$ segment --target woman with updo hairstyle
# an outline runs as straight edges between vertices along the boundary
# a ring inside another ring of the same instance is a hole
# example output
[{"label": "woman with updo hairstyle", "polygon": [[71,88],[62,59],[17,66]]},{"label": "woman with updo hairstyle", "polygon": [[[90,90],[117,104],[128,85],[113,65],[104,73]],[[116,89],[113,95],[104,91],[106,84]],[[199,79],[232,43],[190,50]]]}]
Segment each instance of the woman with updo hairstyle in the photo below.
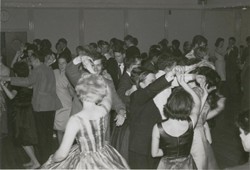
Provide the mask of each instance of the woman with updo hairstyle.
[{"label": "woman with updo hairstyle", "polygon": [[98,104],[99,104],[107,93],[107,85],[104,80],[102,76],[96,76],[89,74],[84,74],[86,75],[82,75],[82,76],[79,80],[77,86],[75,87],[77,94],[79,97],[81,101],[85,101],[92,102]]},{"label": "woman with updo hairstyle", "polygon": [[[15,117],[15,140],[17,144],[21,145],[29,157],[30,158],[30,162],[23,164],[23,167],[27,169],[34,169],[40,167],[40,164],[36,158],[34,150],[33,145],[36,145],[38,142],[36,127],[34,119],[33,111],[31,102],[32,98],[33,90],[32,88],[25,87],[21,87],[13,86],[11,91],[8,89],[5,84],[1,84],[3,89],[8,97],[12,100],[13,108],[13,113],[12,113]],[[19,77],[28,77],[29,73],[29,68],[27,63],[25,62],[16,62],[13,67],[14,73]]]},{"label": "woman with updo hairstyle", "polygon": [[[62,142],[58,150],[54,154],[50,156],[48,160],[42,167],[42,169],[128,169],[129,167],[127,163],[123,157],[111,146],[105,141],[105,137],[107,126],[107,119],[109,112],[111,108],[111,93],[109,88],[103,77],[99,75],[89,74],[83,74],[79,80],[75,88],[78,95],[83,105],[83,109],[78,113],[70,117],[65,132]],[[77,143],[78,144],[72,145],[76,137]]]},{"label": "woman with updo hairstyle", "polygon": [[[152,138],[151,153],[153,157],[162,157],[157,169],[196,169],[196,165],[190,153],[191,148],[193,139],[193,134],[200,112],[201,105],[203,104],[200,100],[198,96],[195,92],[185,81],[185,75],[181,74],[177,74],[177,80],[181,87],[174,89],[169,98],[164,108],[164,113],[167,119],[163,120],[162,122],[158,123],[154,126],[152,134]],[[204,94],[203,98],[207,95],[205,92],[207,89],[203,86]]]},{"label": "woman with updo hairstyle", "polygon": [[196,69],[190,72],[196,74],[196,82],[197,86],[194,88],[196,93],[201,97],[203,93],[201,89],[202,86],[207,86],[208,90],[208,96],[205,102],[204,106],[202,110],[196,127],[194,130],[194,137],[191,152],[198,169],[217,169],[218,167],[211,145],[212,141],[210,130],[208,126],[207,120],[214,118],[217,115],[224,109],[225,98],[218,93],[218,87],[221,79],[217,72],[209,67],[204,66]]}]

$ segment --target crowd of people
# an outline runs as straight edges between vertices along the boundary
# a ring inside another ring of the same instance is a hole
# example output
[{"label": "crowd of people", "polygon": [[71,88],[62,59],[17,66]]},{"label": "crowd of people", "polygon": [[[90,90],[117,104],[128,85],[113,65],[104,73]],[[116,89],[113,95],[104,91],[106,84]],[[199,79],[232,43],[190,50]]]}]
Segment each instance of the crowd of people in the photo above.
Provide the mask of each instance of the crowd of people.
[{"label": "crowd of people", "polygon": [[[102,40],[77,47],[74,55],[67,46],[67,40],[63,38],[59,39],[55,46],[56,52],[52,52],[52,43],[47,39],[36,39],[31,43],[22,43],[8,68],[0,59],[0,104],[1,138],[8,133],[7,122],[7,114],[12,114],[13,120],[14,138],[23,148],[30,159],[29,163],[24,163],[23,167],[29,169],[41,168],[46,169],[141,169],[219,169],[211,146],[212,140],[210,130],[211,126],[208,122],[223,111],[225,107],[225,100],[242,93],[241,108],[237,124],[241,133],[241,137],[245,150],[249,151],[249,94],[249,79],[250,37],[246,37],[247,47],[236,48],[236,38],[230,37],[228,41],[228,47],[224,48],[224,38],[216,39],[214,52],[208,52],[207,39],[201,35],[194,36],[191,42],[187,41],[182,44],[184,49],[180,50],[180,40],[173,40],[170,45],[167,39],[163,39],[150,47],[148,52],[141,52],[138,46],[138,39],[128,34],[123,40],[112,38],[109,42]],[[57,136],[58,148],[54,154],[52,149],[53,136]],[[8,109],[6,100],[11,99],[11,113]]]}]

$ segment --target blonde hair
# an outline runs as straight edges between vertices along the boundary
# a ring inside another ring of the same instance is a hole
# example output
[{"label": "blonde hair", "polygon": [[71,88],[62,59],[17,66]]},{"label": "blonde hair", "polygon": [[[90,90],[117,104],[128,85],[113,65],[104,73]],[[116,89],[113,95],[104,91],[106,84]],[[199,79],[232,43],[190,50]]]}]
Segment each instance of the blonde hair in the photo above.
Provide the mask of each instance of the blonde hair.
[{"label": "blonde hair", "polygon": [[107,85],[103,77],[99,75],[87,74],[83,74],[81,78],[79,80],[75,88],[76,91],[78,96],[79,96],[80,100],[85,101],[94,102],[92,103],[97,103],[101,102],[104,97],[106,96],[107,92]]}]

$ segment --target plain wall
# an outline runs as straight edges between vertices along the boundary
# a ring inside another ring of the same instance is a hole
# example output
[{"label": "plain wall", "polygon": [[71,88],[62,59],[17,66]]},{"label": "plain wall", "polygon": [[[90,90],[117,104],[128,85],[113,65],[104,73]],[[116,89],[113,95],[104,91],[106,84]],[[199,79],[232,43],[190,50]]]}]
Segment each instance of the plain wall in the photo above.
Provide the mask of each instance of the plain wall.
[{"label": "plain wall", "polygon": [[250,10],[232,9],[210,10],[200,11],[202,10],[176,9],[169,10],[159,9],[94,9],[72,8],[7,8],[1,10],[7,10],[9,13],[9,20],[1,23],[2,31],[27,31],[28,39],[29,42],[36,38],[47,38],[52,41],[53,51],[56,42],[59,38],[63,37],[68,40],[68,46],[74,54],[76,46],[87,44],[91,42],[95,42],[101,39],[108,41],[114,37],[121,39],[128,33],[138,38],[140,48],[142,52],[147,52],[150,46],[158,42],[163,38],[167,38],[170,42],[174,39],[179,39],[181,42],[181,49],[184,41],[191,41],[193,36],[199,34],[205,35],[209,42],[208,46],[211,51],[214,47],[214,43],[217,37],[221,37],[226,39],[227,46],[227,39],[231,36],[235,36],[238,44],[245,44],[245,37],[250,35]]}]

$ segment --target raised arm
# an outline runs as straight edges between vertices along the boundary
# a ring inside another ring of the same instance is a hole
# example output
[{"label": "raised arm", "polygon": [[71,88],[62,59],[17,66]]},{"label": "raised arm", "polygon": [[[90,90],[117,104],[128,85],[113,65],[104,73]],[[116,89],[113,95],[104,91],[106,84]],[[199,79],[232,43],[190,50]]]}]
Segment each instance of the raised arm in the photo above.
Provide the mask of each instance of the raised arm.
[{"label": "raised arm", "polygon": [[194,103],[190,116],[190,117],[192,120],[195,128],[196,122],[197,124],[198,117],[200,113],[201,109],[201,101],[197,94],[194,91],[185,81],[185,75],[183,74],[177,74],[177,79],[179,83],[184,89],[186,91],[191,95]]},{"label": "raised arm", "polygon": [[225,97],[221,97],[218,101],[217,103],[217,107],[214,109],[209,111],[207,115],[207,120],[211,119],[216,116],[223,110],[225,106],[225,102],[226,98]]}]

